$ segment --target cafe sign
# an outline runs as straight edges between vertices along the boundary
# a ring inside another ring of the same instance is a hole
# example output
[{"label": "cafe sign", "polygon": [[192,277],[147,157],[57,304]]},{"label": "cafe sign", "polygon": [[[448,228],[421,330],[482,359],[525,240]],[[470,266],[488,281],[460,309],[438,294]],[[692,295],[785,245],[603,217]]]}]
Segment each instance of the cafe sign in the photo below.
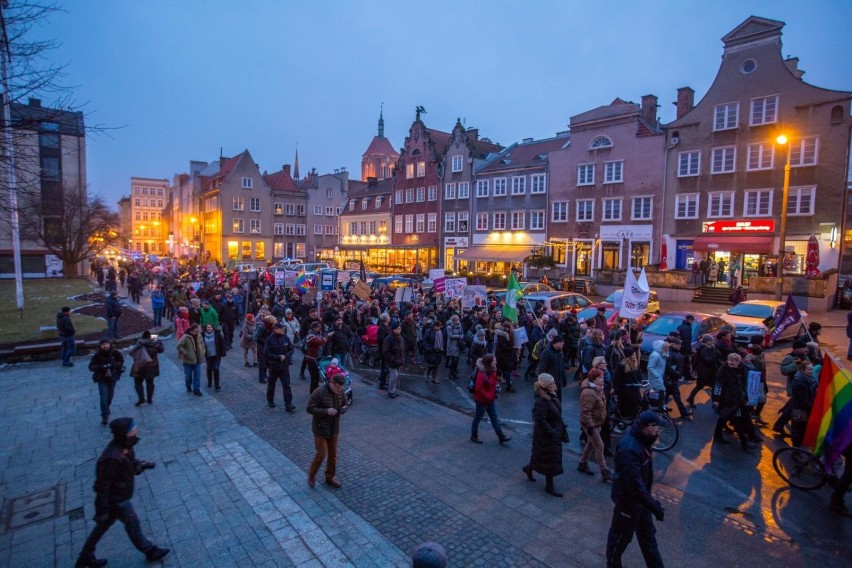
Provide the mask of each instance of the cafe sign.
[{"label": "cafe sign", "polygon": [[735,234],[749,232],[774,233],[775,229],[775,219],[755,219],[757,220],[737,221],[719,220],[702,222],[702,232],[706,233],[723,234]]}]

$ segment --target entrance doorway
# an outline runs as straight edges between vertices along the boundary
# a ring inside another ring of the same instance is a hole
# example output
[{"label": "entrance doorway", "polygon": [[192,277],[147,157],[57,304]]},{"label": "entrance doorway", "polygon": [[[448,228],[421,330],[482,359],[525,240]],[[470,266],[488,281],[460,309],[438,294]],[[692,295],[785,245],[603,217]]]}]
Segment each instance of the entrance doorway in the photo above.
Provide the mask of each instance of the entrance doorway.
[{"label": "entrance doorway", "polygon": [[575,257],[575,275],[587,276],[591,276],[592,258],[591,260],[593,247],[592,243],[584,242],[576,242]]}]

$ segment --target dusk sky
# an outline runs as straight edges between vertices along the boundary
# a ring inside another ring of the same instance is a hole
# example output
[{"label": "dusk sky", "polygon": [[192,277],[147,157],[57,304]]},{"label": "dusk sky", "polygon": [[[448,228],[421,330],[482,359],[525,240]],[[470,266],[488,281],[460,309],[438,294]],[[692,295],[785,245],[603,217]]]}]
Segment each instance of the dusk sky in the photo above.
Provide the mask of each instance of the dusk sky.
[{"label": "dusk sky", "polygon": [[784,21],[783,54],[799,57],[806,81],[824,88],[852,90],[852,1],[602,1],[480,2],[468,1],[416,3],[395,1],[115,1],[64,0],[65,13],[54,15],[42,32],[61,42],[51,60],[68,63],[66,83],[76,86],[74,98],[87,113],[87,124],[121,128],[88,138],[89,187],[113,203],[128,193],[130,176],[165,178],[187,171],[189,160],[212,160],[248,149],[263,170],[274,171],[293,161],[297,143],[302,176],[313,167],[323,174],[344,165],[358,179],[361,156],[375,133],[380,105],[384,102],[385,134],[396,148],[402,146],[417,105],[426,107],[425,124],[449,132],[458,118],[503,146],[527,137],[544,138],[566,129],[570,116],[609,103],[616,97],[639,102],[641,95],[656,94],[660,100],[659,116],[664,123],[673,120],[676,88],[690,85],[700,101],[714,78],[722,53],[721,37],[751,15]]}]

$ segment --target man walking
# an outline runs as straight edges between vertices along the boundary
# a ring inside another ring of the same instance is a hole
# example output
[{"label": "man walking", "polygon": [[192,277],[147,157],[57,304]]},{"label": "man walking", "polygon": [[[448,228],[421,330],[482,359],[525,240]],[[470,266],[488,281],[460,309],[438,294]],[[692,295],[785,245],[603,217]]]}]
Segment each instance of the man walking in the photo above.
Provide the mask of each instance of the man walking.
[{"label": "man walking", "polygon": [[307,412],[312,415],[312,430],[314,438],[316,453],[310,466],[307,482],[310,487],[314,488],[317,473],[323,461],[327,459],[325,473],[325,483],[331,487],[340,489],[341,483],[335,478],[337,451],[340,423],[340,418],[348,409],[343,392],[346,378],[342,373],[333,376],[324,384],[313,391],[307,405]]},{"label": "man walking", "polygon": [[98,386],[102,425],[107,425],[110,412],[110,406],[113,399],[116,384],[124,370],[124,358],[120,351],[113,348],[112,343],[108,338],[102,338],[99,343],[99,348],[90,361],[89,369],[93,374],[93,380]]},{"label": "man walking", "polygon": [[146,560],[150,562],[159,561],[169,553],[169,549],[155,546],[142,532],[139,519],[130,501],[134,491],[134,477],[146,470],[154,468],[157,464],[136,459],[134,447],[139,440],[137,436],[137,427],[133,418],[124,417],[113,420],[109,425],[114,438],[107,446],[97,461],[94,488],[96,493],[94,518],[96,525],[91,531],[75,564],[75,568],[100,568],[108,564],[106,559],[98,559],[95,554],[97,544],[117,519],[122,522],[131,541],[138,550],[146,555]]},{"label": "man walking", "polygon": [[187,393],[191,393],[197,396],[202,396],[200,389],[200,382],[201,362],[205,360],[206,354],[206,350],[204,342],[199,336],[199,324],[193,322],[185,334],[181,338],[177,345],[178,356],[184,368],[185,382]]},{"label": "man walking", "polygon": [[404,345],[401,333],[401,328],[399,324],[392,328],[391,333],[386,337],[384,343],[380,346],[383,360],[389,369],[388,382],[388,396],[392,399],[397,397],[397,386],[400,367],[404,365]]},{"label": "man walking", "polygon": [[105,305],[108,328],[107,337],[111,340],[119,339],[118,321],[122,314],[122,307],[117,296],[117,291],[113,290],[110,293]]},{"label": "man walking", "polygon": [[290,374],[289,369],[294,348],[292,343],[285,332],[285,324],[280,321],[274,324],[273,333],[266,341],[264,349],[264,357],[267,363],[268,374],[267,391],[267,401],[270,408],[276,408],[274,400],[276,385],[279,379],[282,385],[282,391],[286,412],[293,412],[296,408],[292,402],[292,391],[290,385]]},{"label": "man walking", "polygon": [[71,308],[66,306],[61,308],[61,310],[57,315],[56,325],[61,341],[61,359],[63,367],[74,367],[71,361],[71,357],[76,353],[75,328],[70,316]]}]

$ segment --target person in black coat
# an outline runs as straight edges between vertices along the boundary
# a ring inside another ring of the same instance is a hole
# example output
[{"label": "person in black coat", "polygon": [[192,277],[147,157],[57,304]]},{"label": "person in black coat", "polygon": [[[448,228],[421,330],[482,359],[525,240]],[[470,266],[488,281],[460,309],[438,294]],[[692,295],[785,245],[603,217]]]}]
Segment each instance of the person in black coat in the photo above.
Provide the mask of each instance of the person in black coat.
[{"label": "person in black coat", "polygon": [[237,304],[235,303],[231,294],[228,294],[225,301],[221,305],[219,312],[220,323],[225,343],[227,349],[231,349],[233,341],[234,332],[239,320],[239,312]]},{"label": "person in black coat", "polygon": [[506,321],[495,332],[496,340],[494,353],[498,372],[506,384],[506,392],[511,393],[515,393],[512,383],[512,371],[514,371],[516,362],[513,331],[511,322]]},{"label": "person in black coat", "polygon": [[119,334],[118,321],[122,314],[122,306],[117,297],[117,292],[113,290],[110,293],[106,301],[105,305],[108,328],[107,337],[112,340],[119,338]]},{"label": "person in black coat", "polygon": [[137,549],[145,554],[148,561],[157,561],[169,554],[169,549],[156,547],[142,532],[139,519],[130,501],[134,492],[134,478],[145,470],[155,468],[155,463],[136,460],[134,447],[138,442],[137,427],[133,418],[124,417],[113,420],[109,425],[114,438],[107,446],[97,461],[94,489],[96,494],[95,505],[95,518],[96,526],[92,529],[75,564],[75,568],[101,568],[107,564],[106,559],[98,559],[95,554],[98,542],[117,519],[122,522],[131,541]]},{"label": "person in black coat", "polygon": [[684,379],[688,381],[692,379],[692,367],[691,362],[693,351],[692,345],[693,339],[693,331],[692,327],[694,323],[694,316],[691,314],[687,314],[681,324],[678,326],[677,331],[681,342],[680,347],[680,353],[683,357],[683,368],[682,370]]},{"label": "person in black coat", "polygon": [[696,408],[695,401],[695,396],[706,387],[713,387],[719,365],[719,356],[715,346],[715,340],[712,335],[705,334],[702,338],[695,356],[694,367],[696,374],[696,382],[693,388],[687,397],[686,402],[690,409]]},{"label": "person in black coat", "polygon": [[560,335],[556,335],[552,340],[542,351],[539,357],[537,372],[539,375],[543,373],[548,374],[554,378],[556,385],[556,395],[561,403],[562,397],[561,388],[567,385],[567,376],[565,372],[564,348],[564,338]]},{"label": "person in black coat", "polygon": [[729,353],[725,364],[719,368],[713,390],[713,405],[718,415],[713,441],[720,444],[731,445],[730,441],[726,440],[723,435],[725,424],[730,420],[740,440],[743,450],[757,449],[757,444],[752,441],[753,436],[751,430],[750,413],[747,407],[746,378],[746,367],[741,365],[742,357],[736,353]]},{"label": "person in black coat", "polygon": [[56,317],[56,326],[61,342],[61,358],[63,367],[73,367],[71,360],[72,355],[76,352],[76,344],[75,337],[76,331],[70,316],[71,308],[66,306],[62,308]]},{"label": "person in black coat", "polygon": [[[131,375],[134,379],[134,384],[138,399],[136,406],[142,406],[147,400],[148,404],[153,404],[154,380],[160,373],[159,367],[158,354],[164,352],[164,347],[162,341],[152,338],[150,331],[146,330],[134,346],[129,352],[132,358],[135,353],[141,349],[145,349],[151,361],[147,364],[137,368],[135,364],[131,369]],[[145,387],[147,387],[147,399],[145,395]]]},{"label": "person in black coat", "polygon": [[267,384],[267,396],[268,406],[273,409],[276,405],[274,400],[276,384],[280,379],[282,390],[286,412],[292,412],[297,408],[293,404],[292,391],[290,385],[290,376],[289,369],[294,349],[292,343],[286,334],[284,322],[276,322],[273,327],[273,333],[268,338],[264,346],[264,358],[266,362],[269,376]]},{"label": "person in black coat", "polygon": [[562,438],[563,426],[561,405],[556,395],[556,382],[551,375],[544,373],[539,375],[538,379],[534,385],[535,401],[533,412],[534,427],[531,456],[528,464],[522,468],[529,481],[535,481],[533,471],[545,475],[546,481],[545,491],[556,497],[562,497],[562,493],[556,492],[554,486],[554,477],[563,473],[562,456]]},{"label": "person in black coat", "polygon": [[99,348],[90,361],[89,370],[93,372],[93,380],[98,386],[102,424],[107,425],[110,412],[110,406],[114,395],[115,385],[124,369],[124,358],[120,351],[114,348],[109,338],[102,338],[99,343]]}]

